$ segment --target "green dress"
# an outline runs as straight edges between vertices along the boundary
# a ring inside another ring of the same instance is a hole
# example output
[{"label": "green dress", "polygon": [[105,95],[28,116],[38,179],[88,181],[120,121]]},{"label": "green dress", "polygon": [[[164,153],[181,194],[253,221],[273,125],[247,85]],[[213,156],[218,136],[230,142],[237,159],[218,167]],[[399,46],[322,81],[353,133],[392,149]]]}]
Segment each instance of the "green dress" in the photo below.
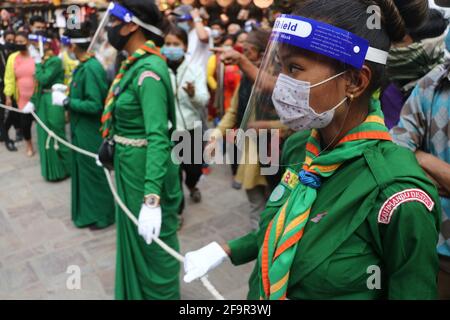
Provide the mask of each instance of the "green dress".
[{"label": "green dress", "polygon": [[[113,133],[118,136],[135,139],[147,139],[148,147],[134,147],[116,143],[114,162],[116,183],[120,197],[135,216],[138,217],[144,196],[148,194],[157,194],[161,196],[162,222],[160,239],[174,249],[179,250],[177,234],[178,219],[177,215],[182,199],[178,165],[174,164],[171,159],[171,150],[173,146],[171,139],[172,128],[176,127],[173,95],[167,65],[161,58],[155,55],[147,55],[133,64],[125,74],[120,83],[120,93],[115,101],[116,105],[113,115]],[[149,246],[139,234],[137,228],[118,206],[116,212],[117,234],[117,256],[115,293],[116,299],[179,299],[179,262],[165,252],[154,242]]]},{"label": "green dress", "polygon": [[[42,63],[36,65],[36,69],[35,78],[37,82],[37,89],[31,100],[35,105],[37,114],[47,127],[60,137],[66,140],[65,127],[65,113],[64,108],[52,105],[52,98],[51,89],[54,84],[62,84],[64,81],[64,72],[61,59],[55,56],[51,56]],[[45,180],[50,181],[56,181],[64,179],[70,175],[71,165],[71,151],[64,145],[55,143],[55,139],[48,139],[48,134],[38,124],[37,129],[38,147],[41,165],[41,173]]]},{"label": "green dress", "polygon": [[[72,144],[90,152],[97,153],[102,141],[100,130],[100,120],[103,109],[103,105],[108,89],[106,73],[96,58],[91,58],[77,66],[70,87],[70,102],[69,106]],[[102,168],[98,167],[94,159],[73,151],[72,175],[72,220],[77,227],[84,227],[90,225],[94,225],[99,228],[104,228],[114,223],[114,200]]]},{"label": "green dress", "polygon": [[[435,248],[438,238],[440,207],[438,194],[433,184],[428,180],[411,152],[388,141],[382,141],[366,150],[362,156],[346,163],[332,176],[322,182],[302,238],[298,246],[288,281],[287,299],[437,299],[437,287],[438,259]],[[289,166],[279,185],[273,192],[261,217],[260,230],[229,242],[232,262],[237,266],[256,259],[263,242],[266,228],[288,197],[298,180],[295,174],[301,169],[301,164]],[[301,163],[305,157],[305,144],[310,132],[298,132],[288,139],[284,148],[281,163],[288,164]],[[413,199],[409,202],[399,203],[397,195],[409,195],[404,190],[416,189],[429,196],[435,205],[431,211],[424,204]],[[261,266],[257,263],[249,281],[248,299],[260,299]],[[380,223],[380,209],[389,209],[390,199],[398,204],[395,210],[386,210],[392,214],[389,223]]]}]

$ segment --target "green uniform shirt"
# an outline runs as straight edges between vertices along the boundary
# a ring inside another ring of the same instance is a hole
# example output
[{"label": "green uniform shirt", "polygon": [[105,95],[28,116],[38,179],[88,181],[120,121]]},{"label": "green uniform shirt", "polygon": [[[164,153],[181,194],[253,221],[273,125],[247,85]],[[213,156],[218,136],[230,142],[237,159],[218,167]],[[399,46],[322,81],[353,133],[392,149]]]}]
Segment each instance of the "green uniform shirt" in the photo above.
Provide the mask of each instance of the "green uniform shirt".
[{"label": "green uniform shirt", "polygon": [[[31,100],[35,104],[37,116],[46,124],[46,126],[58,136],[65,139],[65,110],[61,107],[52,105],[52,98],[51,89],[54,84],[64,83],[64,72],[61,59],[55,56],[51,56],[42,63],[36,65],[36,70],[35,77],[37,84],[36,90]],[[71,169],[71,157],[70,150],[65,146],[61,144],[55,144],[53,139],[48,140],[48,135],[39,125],[37,128],[38,144],[41,166],[41,173],[45,180],[52,181],[60,180],[69,176]]]},{"label": "green uniform shirt", "polygon": [[[108,88],[106,73],[102,66],[96,58],[91,58],[77,66],[70,85],[69,105],[72,143],[82,149],[97,153],[102,141],[100,130],[100,120]],[[100,228],[106,227],[114,222],[114,201],[102,168],[96,165],[95,160],[77,152],[73,152],[72,177],[72,219],[77,227],[82,227],[93,224]]]},{"label": "green uniform shirt", "polygon": [[[439,196],[433,184],[428,180],[416,161],[414,154],[388,141],[380,141],[377,145],[365,151],[363,156],[346,163],[330,178],[323,180],[295,257],[290,273],[287,299],[435,299],[437,295],[436,279],[438,270],[438,260],[435,248],[438,238],[440,210]],[[273,192],[261,217],[260,230],[230,242],[232,262],[237,265],[249,262],[257,258],[268,224],[285,202],[297,180],[295,178],[305,157],[305,145],[310,132],[298,132],[288,139],[284,148],[281,163],[292,164],[279,185]],[[392,196],[396,199],[409,189],[416,189],[429,196],[434,205],[431,211],[421,202],[416,201],[401,203],[394,211],[386,201]],[[249,299],[259,299],[260,267],[257,263],[250,279]],[[382,208],[391,214],[389,223],[378,222],[386,215],[379,215]]]},{"label": "green uniform shirt", "polygon": [[[127,146],[116,143],[114,162],[117,188],[121,198],[134,215],[138,217],[143,201],[144,195],[153,193],[161,196],[162,222],[160,239],[175,250],[179,250],[177,235],[178,221],[178,213],[183,196],[180,183],[179,167],[171,161],[171,128],[175,128],[175,113],[172,90],[167,64],[155,54],[141,58],[131,66],[122,79],[113,115],[113,134],[128,138],[147,139],[148,147],[139,147]],[[153,242],[149,247],[138,233],[136,227],[118,207],[117,209],[117,255],[115,295],[117,299],[179,299],[179,262]]]}]

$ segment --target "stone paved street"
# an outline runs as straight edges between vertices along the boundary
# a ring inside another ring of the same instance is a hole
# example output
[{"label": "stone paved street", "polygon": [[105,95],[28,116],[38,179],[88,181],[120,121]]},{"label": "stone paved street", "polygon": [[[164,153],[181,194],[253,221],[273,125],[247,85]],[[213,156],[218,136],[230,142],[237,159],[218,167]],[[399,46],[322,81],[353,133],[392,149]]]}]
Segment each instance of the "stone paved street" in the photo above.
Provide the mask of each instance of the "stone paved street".
[{"label": "stone paved street", "polygon": [[[70,179],[56,183],[45,182],[40,176],[39,157],[27,158],[25,154],[25,146],[22,142],[18,144],[19,151],[12,153],[7,151],[2,142],[0,146],[0,299],[113,299],[115,260],[115,227],[97,231],[74,228],[70,216]],[[198,248],[214,240],[219,242],[247,233],[250,225],[246,214],[249,209],[244,191],[231,190],[230,170],[227,166],[214,167],[212,174],[202,178],[199,186],[203,194],[203,203],[193,205],[188,198],[184,225],[179,234],[182,253]],[[252,268],[252,263],[237,268],[226,262],[210,274],[210,280],[227,299],[245,299],[247,287],[246,283]],[[199,282],[187,285],[182,282],[181,299],[211,299],[210,295]],[[69,265],[78,265],[81,269],[81,290],[67,290],[66,283],[69,276],[66,272]]]}]

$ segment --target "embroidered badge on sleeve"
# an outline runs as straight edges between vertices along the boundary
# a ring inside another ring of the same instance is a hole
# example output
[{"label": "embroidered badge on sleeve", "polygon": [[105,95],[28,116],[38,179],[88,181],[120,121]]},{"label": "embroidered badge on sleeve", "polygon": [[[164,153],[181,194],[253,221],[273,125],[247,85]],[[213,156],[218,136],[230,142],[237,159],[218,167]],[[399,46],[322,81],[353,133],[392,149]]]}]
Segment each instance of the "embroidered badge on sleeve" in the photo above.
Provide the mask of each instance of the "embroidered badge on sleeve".
[{"label": "embroidered badge on sleeve", "polygon": [[425,205],[426,208],[431,212],[434,206],[434,202],[423,190],[419,189],[408,189],[397,193],[388,198],[382,206],[379,211],[378,218],[378,222],[384,224],[389,224],[392,216],[397,207],[404,203],[409,202],[419,202]]}]

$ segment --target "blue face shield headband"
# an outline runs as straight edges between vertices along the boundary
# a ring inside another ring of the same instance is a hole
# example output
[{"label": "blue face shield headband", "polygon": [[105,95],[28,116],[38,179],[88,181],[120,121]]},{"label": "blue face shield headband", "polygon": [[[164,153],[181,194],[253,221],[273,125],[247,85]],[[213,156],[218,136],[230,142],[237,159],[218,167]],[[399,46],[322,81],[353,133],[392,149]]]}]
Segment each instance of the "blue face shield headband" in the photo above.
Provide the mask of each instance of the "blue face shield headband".
[{"label": "blue face shield headband", "polygon": [[51,43],[51,39],[45,37],[40,35],[33,34],[29,34],[28,38],[30,41],[37,42],[47,43]]},{"label": "blue face shield headband", "polygon": [[176,17],[177,22],[183,22],[193,20],[192,16],[189,14],[186,14],[182,15]]},{"label": "blue face shield headband", "polygon": [[385,65],[389,53],[369,46],[368,41],[350,32],[325,23],[306,18],[300,16],[288,15],[281,15],[275,22],[271,36],[271,41],[288,44],[335,59],[361,70],[365,60]]},{"label": "blue face shield headband", "polygon": [[91,42],[91,38],[71,38],[66,36],[62,36],[61,38],[61,42],[64,46],[68,46],[72,44],[78,44],[89,43]]},{"label": "blue face shield headband", "polygon": [[164,35],[162,31],[158,28],[152,25],[146,23],[142,21],[131,12],[131,11],[124,7],[116,3],[111,3],[108,9],[109,14],[126,23],[130,23],[132,22],[149,31],[156,34],[157,35],[163,37]]},{"label": "blue face shield headband", "polygon": [[112,16],[116,18],[125,23],[134,23],[147,30],[161,37],[164,37],[164,33],[158,28],[152,25],[148,24],[144,22],[134,15],[131,11],[117,3],[113,2],[109,4],[109,5],[107,10],[99,24],[99,25],[93,37],[92,38],[91,43],[88,49],[88,52],[92,52],[97,43],[97,41],[100,37],[108,23],[110,17]]}]

